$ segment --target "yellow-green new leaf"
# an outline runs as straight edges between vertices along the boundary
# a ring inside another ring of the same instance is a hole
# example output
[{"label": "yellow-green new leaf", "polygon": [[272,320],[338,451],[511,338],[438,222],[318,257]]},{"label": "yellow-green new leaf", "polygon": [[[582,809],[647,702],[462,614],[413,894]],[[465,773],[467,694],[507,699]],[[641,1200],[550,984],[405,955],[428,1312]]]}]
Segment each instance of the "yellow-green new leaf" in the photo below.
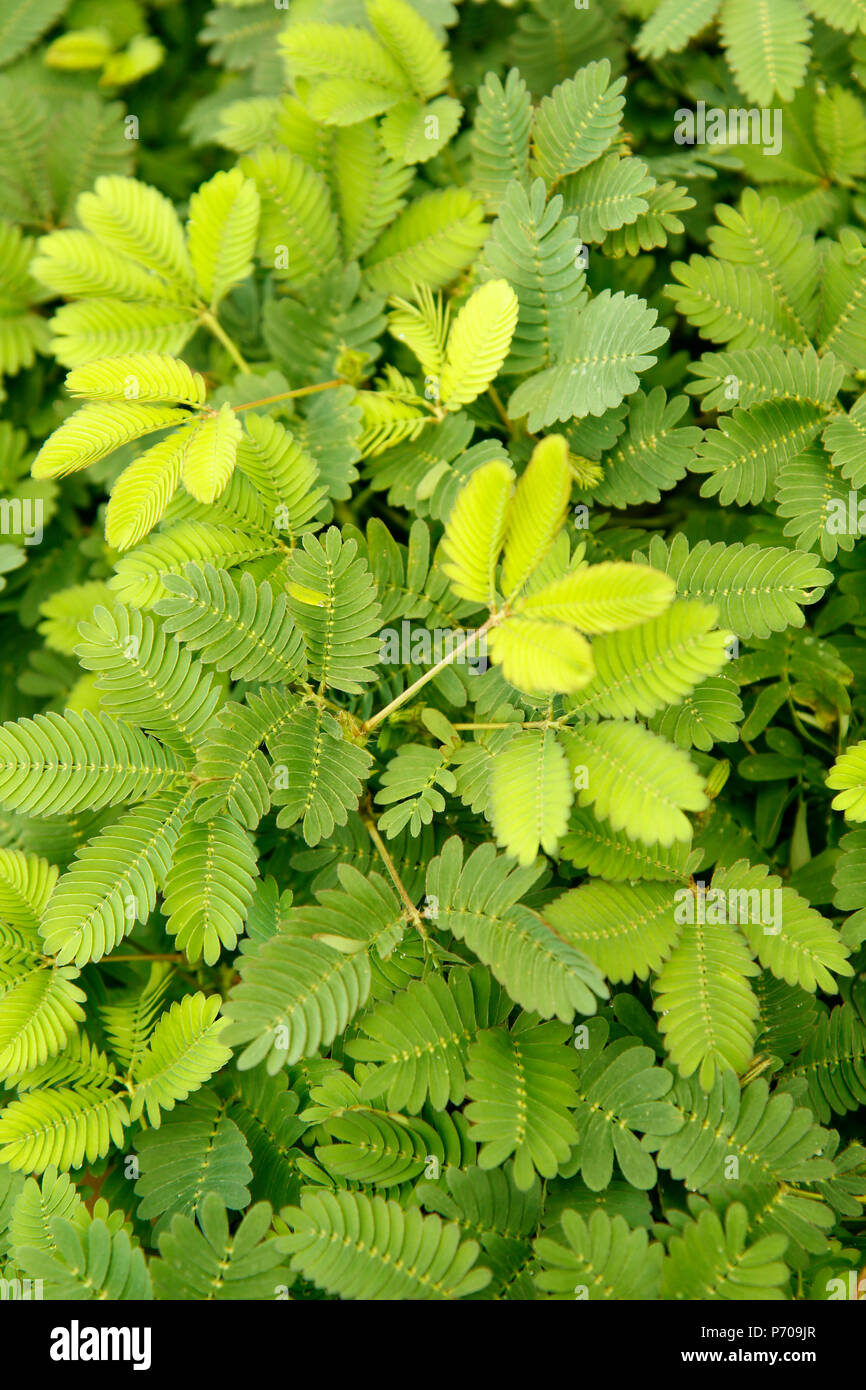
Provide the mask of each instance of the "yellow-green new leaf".
[{"label": "yellow-green new leaf", "polygon": [[406,0],[368,0],[366,7],[368,17],[380,41],[409,77],[414,91],[422,98],[429,98],[441,91],[447,84],[451,69],[448,53],[438,41],[432,28]]},{"label": "yellow-green new leaf", "polygon": [[148,1048],[135,1067],[135,1084],[130,1105],[130,1116],[134,1121],[146,1110],[148,1122],[154,1129],[160,1126],[162,1110],[172,1110],[176,1102],[184,1100],[228,1062],[232,1050],[221,1042],[219,1035],[228,1023],[227,1017],[217,1018],[222,1002],[218,994],[208,996],[199,992],[174,1003],[161,1017],[155,1029]]},{"label": "yellow-green new leaf", "polygon": [[592,646],[596,672],[592,682],[584,689],[573,705],[589,718],[608,716],[615,718],[649,717],[667,705],[677,705],[705,679],[718,674],[728,662],[727,646],[732,634],[715,629],[716,609],[696,601],[680,600],[659,616],[632,628],[600,635]]},{"label": "yellow-green new leaf", "polygon": [[111,35],[106,28],[93,26],[74,30],[61,35],[44,49],[43,60],[48,67],[68,71],[77,71],[102,67],[112,54],[113,44]]},{"label": "yellow-green new leaf", "polygon": [[340,78],[392,90],[398,93],[407,92],[409,86],[403,65],[369,30],[354,26],[334,25],[328,22],[312,20],[290,24],[278,41],[291,77],[333,80]]},{"label": "yellow-green new leaf", "polygon": [[206,385],[201,375],[191,370],[183,361],[159,352],[141,352],[110,358],[104,358],[73,369],[66,375],[66,389],[72,395],[105,401],[202,405],[206,398]]},{"label": "yellow-green new leaf", "polygon": [[204,299],[213,309],[232,287],[244,281],[252,272],[259,218],[260,198],[255,182],[237,169],[220,171],[191,196],[188,230],[189,251],[198,287]]},{"label": "yellow-green new leaf", "polygon": [[595,815],[609,822],[615,831],[624,830],[629,839],[666,846],[691,839],[692,827],[685,813],[702,811],[709,805],[703,779],[687,754],[635,722],[611,720],[585,726],[580,732],[562,736],[570,760],[579,806],[592,806]]},{"label": "yellow-green new leaf", "polygon": [[11,961],[0,962],[0,1077],[6,1080],[43,1064],[60,1052],[68,1038],[77,1032],[77,1024],[85,1020],[85,993],[74,983],[79,973],[74,967],[56,968],[36,954],[26,954],[22,951],[16,959],[14,953]]},{"label": "yellow-green new leaf", "polygon": [[394,308],[389,315],[389,332],[399,341],[403,343],[413,352],[427,375],[441,376],[445,354],[445,345],[449,321],[449,309],[443,303],[441,295],[436,295],[426,286],[420,286],[417,292],[417,304],[396,296],[392,301]]},{"label": "yellow-green new leaf", "polygon": [[549,551],[563,525],[571,491],[572,477],[568,462],[568,447],[563,435],[551,435],[536,446],[526,469],[518,482],[509,515],[502,575],[503,592],[509,597],[519,591]]},{"label": "yellow-green new leaf", "polygon": [[54,888],[59,872],[58,868],[43,858],[17,850],[0,848],[0,920],[14,927],[35,930]]},{"label": "yellow-green new leaf", "polygon": [[496,598],[495,579],[496,564],[506,532],[514,475],[509,465],[501,460],[493,460],[475,470],[458,495],[449,517],[442,544],[446,560],[443,567],[457,596],[493,607]]},{"label": "yellow-green new leaf", "polygon": [[124,1128],[130,1124],[125,1095],[110,1092],[90,1093],[77,1091],[71,1087],[57,1087],[29,1092],[5,1106],[0,1119],[0,1162],[15,1170],[39,1173],[51,1164],[63,1170],[80,1167],[85,1161],[92,1163],[106,1155],[112,1146],[122,1150],[124,1142]]},{"label": "yellow-green new leaf", "polygon": [[602,562],[582,569],[553,581],[518,601],[517,609],[529,616],[574,624],[583,633],[596,634],[629,628],[658,616],[668,609],[676,596],[676,583],[670,576],[646,566],[624,562]]},{"label": "yellow-green new leaf", "polygon": [[105,515],[105,534],[107,543],[115,549],[123,550],[134,546],[148,534],[162,517],[180,482],[182,461],[187,443],[192,436],[192,429],[184,429],[173,433],[149,449],[123,471],[113,487]]},{"label": "yellow-green new leaf", "polygon": [[87,403],[69,417],[45,442],[36,457],[32,466],[32,476],[39,480],[61,477],[85,467],[107,456],[122,445],[160,429],[187,421],[190,417],[187,412],[179,408],[135,403],[100,403]]},{"label": "yellow-green new leaf", "polygon": [[847,820],[858,822],[866,820],[866,741],[861,741],[850,748],[836,759],[826,779],[826,785],[839,793],[832,801],[833,808],[844,812]]},{"label": "yellow-green new leaf", "polygon": [[478,398],[493,382],[507,357],[518,316],[518,298],[506,280],[493,280],[477,289],[460,311],[450,331],[440,385],[440,400],[447,410],[454,411]]},{"label": "yellow-green new leaf", "polygon": [[84,192],[78,199],[76,210],[81,225],[112,250],[130,258],[192,294],[193,275],[181,225],[171,201],[157,189],[131,178],[115,175],[104,175],[96,179],[93,192]]},{"label": "yellow-green new leaf", "polygon": [[559,840],[566,830],[574,793],[568,760],[553,731],[527,730],[510,741],[505,748],[492,757],[490,776],[490,818],[498,843],[522,865],[534,863],[540,849],[551,855],[555,854]]},{"label": "yellow-green new leaf", "polygon": [[491,658],[500,665],[507,681],[516,688],[527,693],[573,693],[583,688],[593,676],[594,667],[591,647],[584,637],[571,627],[516,616],[508,619],[488,634],[488,648]]},{"label": "yellow-green new leaf", "polygon": [[208,504],[216,500],[226,488],[235,466],[238,446],[242,436],[242,425],[228,403],[223,403],[218,415],[203,422],[191,435],[183,452],[181,464],[181,476],[185,487],[196,500]]}]

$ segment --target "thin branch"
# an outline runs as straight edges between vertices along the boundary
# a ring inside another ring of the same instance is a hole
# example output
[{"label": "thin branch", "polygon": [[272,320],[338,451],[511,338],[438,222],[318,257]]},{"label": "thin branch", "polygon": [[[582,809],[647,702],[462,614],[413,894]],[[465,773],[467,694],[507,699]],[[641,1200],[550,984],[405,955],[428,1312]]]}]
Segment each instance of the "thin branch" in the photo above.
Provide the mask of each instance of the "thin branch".
[{"label": "thin branch", "polygon": [[437,663],[431,667],[417,680],[375,715],[363,723],[363,731],[369,734],[386,718],[410,699],[440,671],[451,664],[500,620],[503,614],[495,613],[479,628],[470,634]]},{"label": "thin branch", "polygon": [[507,433],[512,437],[515,433],[515,428],[514,423],[510,421],[502,401],[494,386],[491,385],[488,389],[488,394],[500,418]]},{"label": "thin branch", "polygon": [[112,955],[106,958],[107,963],[114,963],[145,962],[159,960],[181,962],[187,958],[181,953],[137,953],[122,955]]},{"label": "thin branch", "polygon": [[329,381],[291,390],[268,397],[240,404],[232,408],[237,412],[313,394],[347,384],[344,379],[338,378]]},{"label": "thin branch", "polygon": [[406,910],[409,917],[422,939],[431,959],[431,963],[438,969],[438,964],[432,951],[432,944],[421,914],[409,895],[398,873],[391,856],[378,830],[375,820],[371,814],[364,814],[363,820],[372,841]]},{"label": "thin branch", "polygon": [[224,347],[240,370],[245,373],[250,373],[250,367],[232,339],[226,332],[214,314],[205,309],[199,316],[200,321]]}]

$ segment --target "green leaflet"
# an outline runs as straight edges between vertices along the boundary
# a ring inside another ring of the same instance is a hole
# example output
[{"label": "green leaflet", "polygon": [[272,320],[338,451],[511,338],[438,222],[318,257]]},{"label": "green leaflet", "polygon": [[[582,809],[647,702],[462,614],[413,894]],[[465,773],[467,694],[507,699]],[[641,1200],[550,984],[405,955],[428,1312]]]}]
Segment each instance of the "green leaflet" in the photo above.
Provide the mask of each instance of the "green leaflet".
[{"label": "green leaflet", "polygon": [[242,1300],[253,1300],[271,1296],[286,1274],[276,1241],[265,1241],[272,1214],[268,1203],[257,1203],[246,1212],[238,1232],[230,1236],[227,1210],[216,1192],[208,1192],[197,1214],[198,1225],[186,1215],[174,1215],[169,1230],[160,1236],[160,1257],[152,1266],[157,1296],[165,1299],[204,1298]]},{"label": "green leaflet", "polygon": [[[498,841],[523,864],[533,863],[539,848],[554,855],[558,842],[566,827],[573,794],[567,757],[553,734],[531,731],[511,740],[501,752],[494,755],[490,772],[490,798],[491,822]],[[527,800],[534,803],[528,811]]]},{"label": "green leaflet", "polygon": [[766,967],[790,984],[813,990],[818,986],[832,994],[837,988],[830,972],[848,976],[852,968],[847,960],[848,950],[834,928],[793,889],[781,886],[781,880],[761,866],[750,866],[740,862],[714,875],[713,886],[724,894],[740,894],[739,903],[747,899],[748,914],[744,929],[753,949]]},{"label": "green leaflet", "polygon": [[727,1211],[724,1232],[715,1213],[705,1212],[678,1237],[672,1240],[662,1276],[664,1292],[671,1297],[687,1297],[692,1292],[711,1290],[711,1295],[717,1298],[782,1300],[786,1295],[782,1286],[787,1282],[788,1272],[781,1258],[788,1246],[784,1236],[773,1235],[746,1245],[748,1219],[745,1207],[734,1202]]},{"label": "green leaflet", "polygon": [[[230,1021],[225,1036],[226,1043],[249,1043],[238,1059],[241,1067],[251,1067],[267,1056],[269,1069],[276,1071],[336,1036],[365,1001],[370,990],[370,951],[386,957],[404,930],[398,901],[377,874],[365,881],[355,869],[343,868],[340,876],[344,891],[326,890],[317,907],[293,910],[289,931],[264,941],[249,955],[225,1011]],[[360,895],[366,913],[362,923],[358,922],[351,894]]]},{"label": "green leaflet", "polygon": [[535,1251],[541,1267],[536,1277],[537,1287],[552,1298],[573,1299],[577,1289],[578,1295],[591,1300],[614,1297],[628,1301],[657,1297],[663,1253],[662,1245],[648,1242],[647,1234],[640,1230],[630,1230],[622,1216],[609,1217],[605,1211],[597,1210],[586,1222],[574,1211],[563,1212],[562,1229],[566,1243],[544,1236],[536,1238]]},{"label": "green leaflet", "polygon": [[99,1297],[114,1300],[144,1301],[152,1298],[150,1277],[143,1251],[131,1248],[130,1236],[123,1230],[112,1232],[102,1220],[96,1219],[82,1230],[63,1217],[53,1217],[52,1228],[56,1249],[55,1255],[22,1247],[19,1258],[32,1277],[47,1281],[54,1299],[76,1299],[92,1297],[94,1288],[99,1287]]},{"label": "green leaflet", "polygon": [[288,609],[306,641],[310,675],[324,685],[356,694],[372,674],[364,663],[374,658],[377,647],[372,635],[377,629],[379,610],[375,588],[365,562],[356,556],[356,544],[352,541],[342,542],[338,530],[332,527],[325,535],[324,543],[311,535],[304,536],[303,549],[296,549],[290,563],[288,588],[289,598]]},{"label": "green leaflet", "polygon": [[656,1153],[656,1163],[695,1191],[712,1188],[725,1180],[725,1159],[729,1153],[739,1152],[739,1182],[750,1186],[767,1181],[780,1182],[816,1181],[831,1176],[834,1166],[831,1158],[820,1156],[827,1133],[815,1124],[811,1109],[796,1107],[789,1093],[770,1094],[764,1079],[755,1080],[742,1090],[733,1071],[719,1071],[709,1091],[702,1090],[696,1078],[677,1082],[670,1097],[685,1122],[671,1137],[647,1140],[647,1148]]},{"label": "green leaflet", "polygon": [[[366,1298],[453,1299],[479,1292],[489,1281],[489,1270],[474,1267],[480,1247],[472,1240],[459,1243],[459,1229],[451,1223],[443,1224],[437,1216],[424,1217],[416,1208],[405,1213],[396,1202],[366,1195],[323,1191],[303,1196],[301,1207],[284,1209],[292,1233],[278,1239],[278,1247],[292,1256],[292,1265],[343,1298]],[[360,1227],[361,1221],[367,1237],[356,1243],[357,1255],[345,1254],[334,1265],[330,1258],[334,1235]],[[423,1252],[410,1269],[400,1253],[409,1249]],[[381,1231],[380,1245],[372,1246],[372,1230]]]},{"label": "green leaflet", "polygon": [[629,1184],[640,1189],[654,1186],[656,1179],[655,1165],[638,1142],[635,1131],[657,1135],[675,1133],[683,1124],[673,1105],[663,1099],[673,1087],[671,1072],[655,1065],[652,1049],[641,1047],[633,1037],[607,1043],[607,1024],[602,1020],[593,1020],[576,1031],[574,1044],[579,1062],[577,1077],[578,1102],[575,1113],[581,1138],[568,1165],[568,1171],[579,1168],[588,1187],[597,1191],[609,1186],[615,1158]]},{"label": "green leaflet", "polygon": [[665,704],[677,704],[702,680],[719,672],[726,661],[726,648],[730,635],[723,631],[711,630],[716,620],[716,610],[698,604],[676,603],[660,616],[627,631],[600,635],[593,644],[594,677],[572,700],[572,706],[588,717],[630,718],[637,714],[647,716],[655,713]]},{"label": "green leaflet", "polygon": [[[479,1164],[484,1170],[498,1165],[513,1154],[516,1186],[523,1191],[530,1187],[536,1168],[542,1176],[551,1177],[565,1159],[577,1136],[570,1110],[576,1100],[572,1069],[575,1064],[572,1054],[554,1045],[567,1035],[566,1025],[551,1023],[533,1025],[530,1017],[524,1015],[511,1032],[502,1029],[483,1032],[469,1052],[470,1077],[468,1087],[471,1103],[466,1112],[480,1145]],[[509,1093],[510,1099],[504,1106],[498,1097]]]},{"label": "green leaflet", "polygon": [[462,843],[454,836],[429,866],[427,876],[427,902],[433,904],[435,918],[466,943],[489,968],[517,1003],[544,1016],[570,1020],[576,1010],[592,1014],[597,1006],[595,996],[605,997],[607,991],[600,975],[583,954],[555,935],[538,916],[520,905],[518,901],[538,875],[536,866],[515,870],[488,845],[478,847],[464,865]]},{"label": "green leaflet", "polygon": [[581,887],[570,890],[547,906],[544,917],[563,936],[586,953],[612,982],[628,981],[635,976],[646,978],[650,970],[658,971],[678,936],[674,913],[675,905],[673,891],[668,885],[612,883],[595,880]]},{"label": "green leaflet", "polygon": [[216,1193],[231,1210],[246,1208],[250,1198],[250,1152],[238,1127],[212,1090],[204,1086],[186,1102],[163,1114],[159,1128],[145,1130],[136,1137],[136,1151],[140,1172],[135,1189],[141,1219],[159,1218],[154,1229],[157,1237],[168,1227],[174,1214],[192,1215],[200,1202],[204,1191]]},{"label": "green leaflet", "polygon": [[155,905],[158,887],[163,884],[181,825],[192,804],[192,793],[162,793],[126,813],[80,850],[74,863],[60,879],[39,927],[49,954],[57,953],[60,963],[74,960],[78,964],[99,959],[111,950],[131,931],[136,921],[145,921]]},{"label": "green leaflet", "polygon": [[[609,823],[613,831],[624,830],[629,839],[639,839],[650,845],[670,846],[674,841],[690,839],[691,829],[684,811],[701,811],[707,804],[700,777],[686,755],[639,725],[624,721],[613,720],[585,726],[580,732],[566,737],[566,748],[578,793],[578,805],[591,805],[596,815]],[[654,769],[651,779],[647,768]]]},{"label": "green leaflet", "polygon": [[233,949],[242,933],[251,902],[257,869],[254,842],[229,815],[204,822],[188,821],[179,835],[164,888],[164,905],[167,931],[193,962],[202,956],[207,964],[213,964],[219,957],[222,946]]},{"label": "green leaflet", "polygon": [[190,256],[197,282],[206,300],[213,308],[235,284],[245,280],[252,270],[252,256],[255,244],[259,210],[259,198],[254,184],[237,169],[217,174],[195,194],[190,204],[189,243]]},{"label": "green leaflet", "polygon": [[186,650],[139,611],[117,605],[112,612],[100,606],[93,611],[93,622],[80,625],[84,641],[76,650],[84,667],[98,672],[98,686],[105,691],[104,707],[131,722],[154,732],[182,756],[190,757],[202,730],[213,713],[219,694]]},{"label": "green leaflet", "polygon": [[510,398],[508,406],[510,418],[519,419],[527,415],[529,429],[533,430],[575,417],[598,416],[617,405],[639,385],[638,373],[654,365],[656,358],[652,351],[667,339],[667,329],[655,326],[656,312],[636,297],[604,290],[569,321],[556,364],[521,384]]},{"label": "green leaflet", "polygon": [[319,706],[308,706],[295,713],[286,725],[282,720],[266,735],[273,762],[269,775],[272,801],[279,806],[278,824],[290,826],[301,821],[306,842],[315,845],[337,825],[344,825],[349,811],[357,805],[370,764],[370,754],[344,740],[336,721]]},{"label": "green leaflet", "polygon": [[[717,1067],[728,1066],[741,1073],[753,1055],[758,1007],[747,978],[758,973],[744,942],[730,926],[724,931],[713,925],[687,925],[656,979],[656,1006],[669,1055],[686,1077],[698,1067],[701,1087],[709,1089]],[[699,1010],[695,1004],[696,996],[701,1001]]]},{"label": "green leaflet", "polygon": [[471,261],[484,242],[486,233],[479,204],[464,190],[428,193],[412,203],[379,238],[367,254],[364,262],[371,284],[381,292],[403,294],[419,283],[436,289],[450,280]]},{"label": "green leaflet", "polygon": [[478,90],[478,106],[471,135],[473,182],[487,202],[495,209],[509,190],[509,184],[525,180],[528,172],[529,136],[531,116],[531,106],[525,84],[517,69],[511,68],[504,82],[492,71]]},{"label": "green leaflet", "polygon": [[560,85],[551,96],[543,100],[536,115],[532,135],[534,169],[551,185],[555,185],[567,175],[590,164],[608,147],[617,131],[623,102],[621,94],[624,83],[621,78],[609,85],[610,63],[605,60],[589,64],[574,78]]},{"label": "green leaflet", "polygon": [[74,982],[78,973],[72,966],[53,971],[36,949],[4,950],[5,959],[0,960],[0,994],[6,1016],[0,1034],[0,1072],[6,1078],[29,1072],[61,1050],[67,1038],[75,1033],[85,1014],[81,1006],[85,996]]},{"label": "green leaflet", "polygon": [[544,180],[535,179],[528,194],[517,175],[505,185],[498,216],[484,251],[484,260],[493,273],[504,276],[516,289],[519,307],[518,320],[503,370],[509,374],[537,370],[550,365],[562,345],[570,311],[580,308],[584,297],[585,274],[574,254],[575,219],[562,215],[563,201],[558,193],[547,204]]},{"label": "green leaflet", "polygon": [[0,731],[0,793],[5,806],[41,816],[85,809],[95,810],[121,801],[134,800],[166,789],[179,782],[184,767],[178,755],[133,727],[104,715],[100,721],[87,708],[81,716],[70,710],[64,717],[53,713],[6,726]]},{"label": "green leaflet", "polygon": [[220,1006],[218,999],[208,999],[201,993],[187,996],[164,1013],[152,1035],[147,1050],[139,1059],[134,1069],[134,1083],[129,1116],[134,1120],[146,1110],[149,1123],[155,1128],[159,1127],[161,1110],[172,1109],[177,1100],[185,1100],[190,1091],[199,1088],[228,1058],[231,1052],[219,1040],[219,1033],[225,1026],[225,1019],[215,1020]]},{"label": "green leaflet", "polygon": [[59,1088],[29,1094],[12,1102],[5,1108],[0,1124],[0,1157],[12,1168],[39,1173],[50,1165],[71,1168],[79,1167],[84,1161],[93,1162],[107,1153],[111,1146],[124,1144],[124,1129],[129,1123],[128,1110],[123,1096],[106,1092],[95,1099],[92,1094],[78,1092],[71,1088]]},{"label": "green leaflet", "polygon": [[779,547],[701,542],[690,549],[684,536],[678,534],[667,549],[655,536],[649,547],[648,559],[655,568],[663,569],[675,579],[680,596],[697,598],[717,606],[720,625],[728,626],[742,637],[765,637],[786,627],[800,627],[806,622],[800,607],[818,601],[829,574],[810,556]]},{"label": "green leaflet", "polygon": [[235,586],[229,573],[207,566],[202,570],[190,564],[182,576],[167,576],[165,581],[170,597],[155,605],[155,612],[167,619],[162,629],[173,633],[192,650],[199,650],[202,662],[230,672],[232,680],[288,681],[303,677],[305,670],[303,639],[286,613],[286,595],[275,596],[266,581],[257,589],[249,574],[243,575],[239,588]]}]

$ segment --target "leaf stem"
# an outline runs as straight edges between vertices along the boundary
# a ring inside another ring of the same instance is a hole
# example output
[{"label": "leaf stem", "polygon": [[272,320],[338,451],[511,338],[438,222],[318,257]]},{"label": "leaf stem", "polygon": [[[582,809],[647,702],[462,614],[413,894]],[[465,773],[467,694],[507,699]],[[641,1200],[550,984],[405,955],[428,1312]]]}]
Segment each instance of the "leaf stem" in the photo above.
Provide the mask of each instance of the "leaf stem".
[{"label": "leaf stem", "polygon": [[515,428],[513,423],[508,416],[501,398],[493,385],[488,387],[488,394],[499,416],[503,423],[504,428],[509,435],[513,437],[515,433]]},{"label": "leaf stem", "polygon": [[365,814],[363,819],[371,839],[413,924],[421,937],[435,967],[439,968],[432,950],[430,938],[420,912],[411,899],[398,873],[391,856],[380,834],[372,814]]},{"label": "leaf stem", "polygon": [[364,732],[369,734],[386,718],[410,699],[422,687],[444,668],[451,664],[501,619],[503,615],[497,612],[491,615],[481,627],[472,632],[449,653],[429,669],[418,679],[374,716],[366,721],[362,727]]},{"label": "leaf stem", "polygon": [[224,347],[240,370],[245,373],[250,373],[250,367],[231,338],[222,327],[215,315],[207,309],[199,314],[200,321],[217,339]]},{"label": "leaf stem", "polygon": [[122,955],[112,955],[106,959],[113,963],[145,962],[159,960],[180,962],[186,959],[182,953],[134,953]]},{"label": "leaf stem", "polygon": [[287,391],[265,398],[243,403],[233,407],[236,413],[241,411],[290,399],[301,397],[341,386],[347,384],[344,379],[338,378],[329,381]]},{"label": "leaf stem", "polygon": [[549,718],[540,720],[524,721],[520,720],[476,723],[472,722],[462,723],[455,723],[451,726],[457,731],[465,731],[511,729],[537,729],[560,728],[571,718],[571,712],[556,719]]},{"label": "leaf stem", "polygon": [[787,703],[795,728],[801,737],[820,749],[825,756],[833,756],[833,750],[811,734],[806,728],[795,706],[789,682],[786,677]]}]

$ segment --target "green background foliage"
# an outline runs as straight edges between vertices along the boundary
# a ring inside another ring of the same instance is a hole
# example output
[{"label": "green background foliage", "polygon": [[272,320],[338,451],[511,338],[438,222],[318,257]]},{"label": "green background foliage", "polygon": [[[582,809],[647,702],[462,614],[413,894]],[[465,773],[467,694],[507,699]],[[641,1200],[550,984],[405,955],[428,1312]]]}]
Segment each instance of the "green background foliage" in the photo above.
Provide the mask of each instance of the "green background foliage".
[{"label": "green background foliage", "polygon": [[0,1084],[0,1278],[42,1280],[47,1299],[825,1299],[865,1263],[866,953],[866,681],[858,488],[866,481],[866,14],[853,0],[622,0],[578,8],[569,0],[223,0],[9,0],[0,19]]}]

